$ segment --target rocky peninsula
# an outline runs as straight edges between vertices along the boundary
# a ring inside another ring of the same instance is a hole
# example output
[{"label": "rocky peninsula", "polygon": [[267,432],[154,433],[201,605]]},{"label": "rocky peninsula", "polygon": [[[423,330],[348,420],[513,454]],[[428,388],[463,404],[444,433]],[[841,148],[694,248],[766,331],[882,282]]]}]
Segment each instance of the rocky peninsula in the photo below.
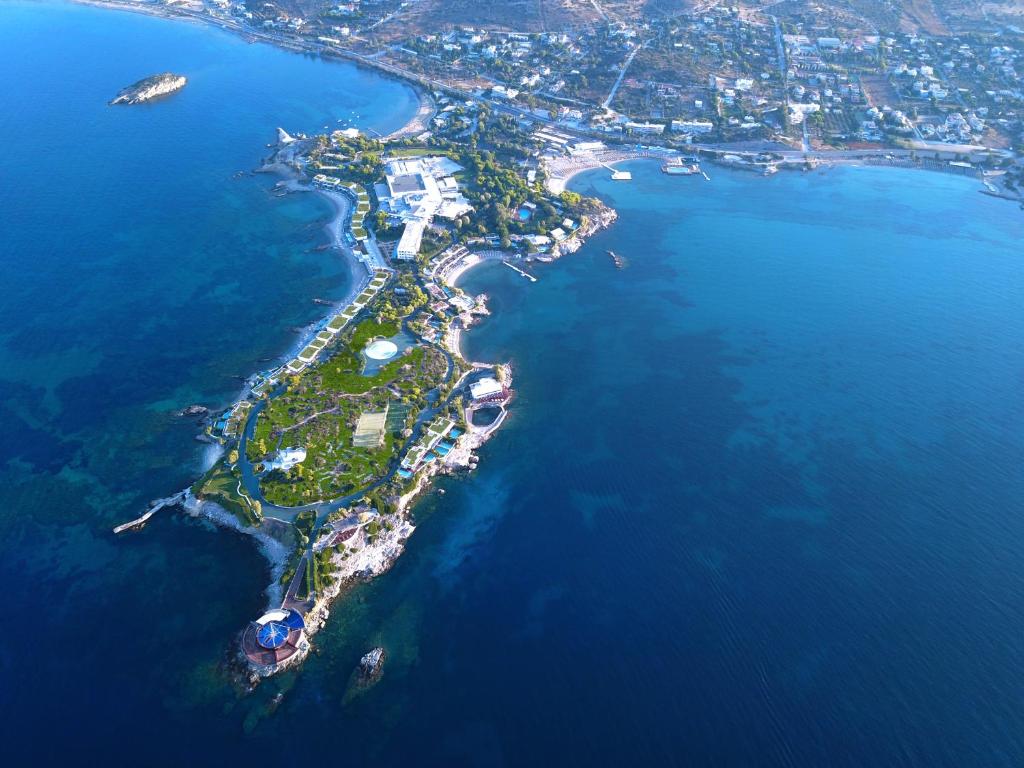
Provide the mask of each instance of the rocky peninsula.
[{"label": "rocky peninsula", "polygon": [[[483,261],[500,261],[532,282],[538,279],[526,270],[576,250],[587,237],[613,223],[616,213],[591,197],[546,188],[544,166],[535,166],[533,134],[505,115],[435,94],[432,102],[449,110],[447,124],[425,135],[377,140],[350,129],[312,136],[279,132],[273,154],[262,168],[283,177],[273,193],[315,191],[333,202],[329,248],[353,267],[351,291],[322,321],[311,326],[278,366],[251,376],[240,399],[221,414],[210,416],[205,438],[219,444],[218,456],[203,477],[172,501],[192,513],[255,537],[272,564],[267,609],[240,632],[231,664],[247,686],[301,663],[330,614],[330,605],[353,585],[384,573],[400,555],[416,526],[411,506],[438,475],[472,470],[478,464],[477,450],[503,425],[513,391],[510,365],[466,360],[461,349],[461,335],[488,314],[485,296],[470,296],[455,284],[465,272]],[[461,136],[469,124],[476,128],[476,142],[468,145]],[[118,528],[135,531],[152,514]]]},{"label": "rocky peninsula", "polygon": [[187,80],[185,76],[167,72],[145,78],[121,90],[116,97],[109,102],[110,106],[120,104],[131,105],[140,104],[175,92],[185,87]]}]

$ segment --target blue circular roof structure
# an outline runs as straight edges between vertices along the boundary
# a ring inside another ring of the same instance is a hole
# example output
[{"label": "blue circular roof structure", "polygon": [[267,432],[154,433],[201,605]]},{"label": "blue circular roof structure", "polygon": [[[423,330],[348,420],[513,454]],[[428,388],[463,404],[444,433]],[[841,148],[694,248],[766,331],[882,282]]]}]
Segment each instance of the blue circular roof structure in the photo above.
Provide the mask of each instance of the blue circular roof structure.
[{"label": "blue circular roof structure", "polygon": [[257,642],[265,648],[273,650],[279,648],[286,642],[289,632],[289,628],[285,625],[275,621],[271,621],[261,627],[257,633]]}]

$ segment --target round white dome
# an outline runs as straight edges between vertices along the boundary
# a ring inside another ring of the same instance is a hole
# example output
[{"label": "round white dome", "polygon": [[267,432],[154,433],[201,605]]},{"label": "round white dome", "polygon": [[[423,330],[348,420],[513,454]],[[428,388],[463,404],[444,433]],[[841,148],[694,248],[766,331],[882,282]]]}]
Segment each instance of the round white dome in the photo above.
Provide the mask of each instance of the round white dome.
[{"label": "round white dome", "polygon": [[398,347],[391,341],[381,339],[372,342],[365,348],[364,352],[367,357],[374,360],[386,360],[395,356],[398,352]]}]

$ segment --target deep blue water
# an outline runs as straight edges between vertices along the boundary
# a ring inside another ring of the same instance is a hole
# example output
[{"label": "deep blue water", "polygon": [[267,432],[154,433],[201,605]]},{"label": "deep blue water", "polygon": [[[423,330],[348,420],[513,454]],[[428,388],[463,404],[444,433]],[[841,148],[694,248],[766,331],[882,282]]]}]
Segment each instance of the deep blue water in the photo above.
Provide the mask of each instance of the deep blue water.
[{"label": "deep blue water", "polygon": [[[517,396],[509,424],[482,451],[481,469],[417,506],[418,530],[394,570],[339,603],[305,667],[240,698],[217,670],[233,634],[262,604],[264,565],[248,540],[169,514],[135,535],[115,541],[108,528],[191,479],[200,460],[193,427],[169,414],[191,400],[227,401],[258,358],[278,354],[294,339],[288,328],[318,315],[309,296],[342,294],[345,273],[315,247],[325,210],[313,199],[271,197],[269,179],[230,176],[253,166],[276,125],[311,130],[355,110],[381,131],[402,122],[411,109],[408,92],[368,74],[247,44],[199,27],[85,9],[17,4],[0,6],[0,139],[20,150],[0,156],[4,243],[0,380],[3,414],[0,568],[10,626],[0,649],[0,714],[9,761],[172,765],[292,758],[355,765],[1015,766],[1024,763],[1024,478],[1024,282],[1022,213],[962,179],[935,174],[861,168],[763,178],[711,169],[712,182],[662,176],[652,164],[635,163],[630,185],[590,173],[574,185],[616,206],[621,220],[575,255],[538,270],[535,284],[496,264],[469,274],[466,287],[490,294],[493,318],[467,336],[469,358],[513,360]],[[174,98],[136,111],[107,109],[104,101],[127,82],[163,69],[186,72],[193,82]],[[385,677],[369,694],[345,701],[346,680],[360,653],[381,642],[390,652]],[[266,717],[264,704],[279,689],[287,692],[278,712]],[[56,29],[63,43],[57,53],[39,43]],[[626,270],[613,269],[608,247],[629,259]]]}]

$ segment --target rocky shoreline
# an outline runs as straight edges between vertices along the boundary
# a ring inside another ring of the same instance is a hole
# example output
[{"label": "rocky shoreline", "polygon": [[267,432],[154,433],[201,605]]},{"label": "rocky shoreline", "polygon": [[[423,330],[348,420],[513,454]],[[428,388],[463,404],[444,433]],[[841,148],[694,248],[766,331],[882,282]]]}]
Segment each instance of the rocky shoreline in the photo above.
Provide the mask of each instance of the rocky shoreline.
[{"label": "rocky shoreline", "polygon": [[268,533],[251,527],[243,526],[236,517],[215,502],[196,498],[190,489],[184,491],[180,506],[185,513],[194,518],[203,519],[219,527],[232,530],[255,539],[261,552],[267,560],[270,567],[271,579],[265,592],[269,604],[279,604],[283,596],[283,588],[280,581],[287,563],[289,552],[284,545]]},{"label": "rocky shoreline", "polygon": [[557,245],[552,255],[557,258],[577,251],[584,245],[587,239],[598,232],[611,226],[618,219],[618,212],[598,200],[597,209],[593,214],[588,215],[585,221],[581,223],[580,229],[571,237],[562,243]]},{"label": "rocky shoreline", "polygon": [[[294,655],[279,664],[256,666],[245,656],[240,643],[236,643],[235,661],[239,664],[247,687],[251,690],[263,680],[301,664],[312,648],[311,638],[325,626],[333,603],[359,584],[367,582],[387,572],[403,553],[408,540],[416,528],[409,515],[412,504],[424,493],[430,490],[434,476],[469,471],[476,467],[475,451],[489,439],[504,420],[504,408],[502,417],[485,429],[470,430],[459,439],[445,464],[435,463],[421,472],[412,488],[398,498],[393,512],[380,517],[383,524],[378,533],[370,535],[365,524],[359,526],[344,555],[336,553],[331,556],[333,580],[316,598],[312,606],[305,614],[305,642]],[[215,523],[225,523],[227,527],[256,537],[261,543],[261,550],[271,563],[273,580],[267,591],[269,608],[276,607],[280,602],[279,581],[288,559],[288,551],[266,546],[265,535],[255,529],[241,527],[233,517],[209,502],[201,502],[197,513]]]}]

